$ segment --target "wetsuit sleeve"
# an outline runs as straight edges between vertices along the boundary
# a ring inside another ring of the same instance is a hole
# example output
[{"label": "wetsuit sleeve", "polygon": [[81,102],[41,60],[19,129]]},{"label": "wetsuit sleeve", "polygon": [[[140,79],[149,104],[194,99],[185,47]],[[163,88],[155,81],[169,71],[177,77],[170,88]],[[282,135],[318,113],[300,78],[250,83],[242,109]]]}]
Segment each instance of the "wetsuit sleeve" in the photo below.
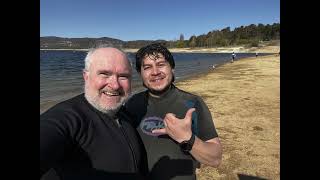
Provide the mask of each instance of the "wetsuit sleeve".
[{"label": "wetsuit sleeve", "polygon": [[198,117],[197,123],[198,132],[197,137],[203,140],[204,141],[217,137],[218,137],[211,114],[207,106],[204,101],[200,98],[198,96],[197,102],[195,106]]},{"label": "wetsuit sleeve", "polygon": [[40,178],[44,174],[51,168],[56,167],[60,161],[62,161],[67,152],[71,145],[70,136],[68,132],[70,128],[67,122],[69,118],[64,117],[63,115],[55,116],[51,114],[49,115],[45,114],[40,116]]}]

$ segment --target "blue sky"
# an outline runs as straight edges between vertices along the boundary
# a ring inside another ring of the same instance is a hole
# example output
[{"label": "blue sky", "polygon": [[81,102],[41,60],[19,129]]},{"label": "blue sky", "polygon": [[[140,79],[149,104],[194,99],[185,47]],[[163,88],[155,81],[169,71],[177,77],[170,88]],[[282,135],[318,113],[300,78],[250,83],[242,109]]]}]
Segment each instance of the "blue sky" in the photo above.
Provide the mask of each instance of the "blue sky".
[{"label": "blue sky", "polygon": [[178,40],[181,33],[187,41],[192,35],[197,35],[205,34],[213,30],[219,30],[229,26],[232,30],[236,27],[245,26],[258,23],[267,24],[280,23],[280,0],[40,0],[40,36],[53,36],[74,38],[75,37],[107,37],[114,38],[126,41],[135,40],[155,40],[159,39],[168,40]]}]

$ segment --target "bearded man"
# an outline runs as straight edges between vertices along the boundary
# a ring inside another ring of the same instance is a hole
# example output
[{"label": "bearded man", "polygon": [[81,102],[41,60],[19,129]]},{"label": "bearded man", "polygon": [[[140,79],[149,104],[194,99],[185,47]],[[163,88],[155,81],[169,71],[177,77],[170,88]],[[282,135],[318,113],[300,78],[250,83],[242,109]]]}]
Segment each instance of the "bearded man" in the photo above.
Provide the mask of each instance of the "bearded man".
[{"label": "bearded man", "polygon": [[120,109],[131,93],[131,83],[132,71],[130,63],[125,53],[118,48],[102,46],[90,49],[85,59],[85,67],[83,73],[84,83],[85,81],[84,93],[56,105],[44,113],[40,115],[40,178],[45,179],[110,179],[141,179],[144,177],[146,164],[144,156],[144,149],[136,131],[129,123],[130,118]]}]

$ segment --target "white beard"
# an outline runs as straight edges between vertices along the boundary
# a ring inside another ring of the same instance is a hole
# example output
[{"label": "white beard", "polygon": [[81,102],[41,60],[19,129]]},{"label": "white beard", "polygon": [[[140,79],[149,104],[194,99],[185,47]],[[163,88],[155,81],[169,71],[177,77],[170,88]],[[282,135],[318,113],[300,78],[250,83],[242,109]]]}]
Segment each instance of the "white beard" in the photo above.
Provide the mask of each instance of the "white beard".
[{"label": "white beard", "polygon": [[129,98],[129,96],[127,96],[121,97],[120,101],[111,107],[104,107],[100,105],[99,100],[98,94],[97,94],[94,96],[90,96],[88,92],[88,90],[85,85],[84,91],[85,89],[85,97],[90,104],[95,108],[101,112],[106,114],[112,117],[113,116],[118,112],[120,108]]}]

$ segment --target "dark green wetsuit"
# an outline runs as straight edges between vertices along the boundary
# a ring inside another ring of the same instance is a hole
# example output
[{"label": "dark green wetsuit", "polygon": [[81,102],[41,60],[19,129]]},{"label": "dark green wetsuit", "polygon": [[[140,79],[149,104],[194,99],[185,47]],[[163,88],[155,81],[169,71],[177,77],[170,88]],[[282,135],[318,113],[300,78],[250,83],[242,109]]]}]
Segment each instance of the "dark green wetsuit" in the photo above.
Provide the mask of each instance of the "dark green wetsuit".
[{"label": "dark green wetsuit", "polygon": [[[143,174],[146,174],[147,167],[143,168],[148,163],[143,159],[146,159],[143,145],[136,130],[128,123],[130,119],[121,109],[114,118],[109,117],[93,108],[87,101],[82,94],[71,99],[58,104],[40,116],[40,177],[45,180],[54,179],[78,180],[127,179],[142,179]],[[115,123],[117,118],[120,123]],[[48,171],[53,168],[55,171]]]},{"label": "dark green wetsuit", "polygon": [[155,98],[148,95],[148,90],[134,95],[126,104],[126,108],[130,115],[135,118],[134,125],[137,129],[144,143],[147,152],[149,169],[152,180],[153,179],[159,179],[163,180],[174,179],[196,179],[195,170],[200,164],[189,154],[183,153],[177,143],[167,135],[156,136],[151,133],[152,129],[163,127],[162,119],[165,117],[166,113],[172,113],[176,114],[176,117],[182,119],[185,117],[187,110],[194,107],[196,110],[192,116],[192,130],[196,136],[204,141],[214,138],[218,136],[214,126],[210,111],[203,101],[200,97],[180,90],[173,85],[161,98]]}]

